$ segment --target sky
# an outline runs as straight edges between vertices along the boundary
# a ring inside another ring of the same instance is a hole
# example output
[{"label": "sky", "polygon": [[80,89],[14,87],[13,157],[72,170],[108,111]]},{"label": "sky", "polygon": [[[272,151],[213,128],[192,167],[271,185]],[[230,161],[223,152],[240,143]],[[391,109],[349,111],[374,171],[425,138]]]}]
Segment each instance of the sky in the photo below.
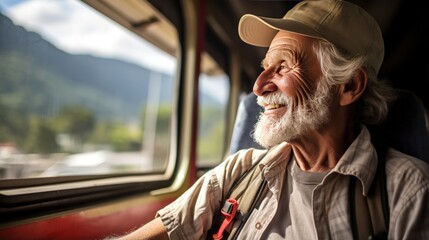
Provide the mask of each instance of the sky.
[{"label": "sky", "polygon": [[173,75],[176,63],[173,57],[159,50],[127,30],[110,20],[82,2],[75,0],[33,0],[29,1],[21,0],[0,0],[0,4],[3,13],[11,18],[15,24],[23,26],[28,30],[37,32],[60,49],[72,54],[90,54],[95,56],[116,58],[133,62],[143,66],[152,68]]},{"label": "sky", "polygon": [[[111,20],[85,4],[77,0],[0,0],[0,8],[3,14],[7,15],[15,24],[20,25],[30,31],[36,32],[60,49],[71,54],[88,54],[101,57],[120,59],[172,75],[175,75],[176,62],[175,58],[163,52]],[[213,81],[205,78],[201,83],[202,90],[210,94],[215,98],[223,102],[227,101],[228,83],[227,79]],[[212,90],[217,88],[217,92]]]}]

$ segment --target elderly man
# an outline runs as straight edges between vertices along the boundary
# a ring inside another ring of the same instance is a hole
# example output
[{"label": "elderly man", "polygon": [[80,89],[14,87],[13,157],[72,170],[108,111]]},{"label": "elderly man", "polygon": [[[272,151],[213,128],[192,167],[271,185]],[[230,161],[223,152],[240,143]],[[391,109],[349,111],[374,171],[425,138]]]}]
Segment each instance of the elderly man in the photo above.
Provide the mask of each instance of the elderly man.
[{"label": "elderly man", "polygon": [[392,90],[376,77],[383,60],[384,48],[381,32],[375,20],[361,8],[348,2],[336,1],[301,1],[281,19],[276,19],[245,15],[240,20],[239,33],[242,40],[253,45],[269,48],[262,63],[263,71],[256,80],[253,90],[258,97],[258,103],[265,109],[255,127],[254,137],[258,143],[269,150],[246,149],[238,152],[199,179],[189,190],[171,204],[159,211],[156,219],[123,239],[144,239],[152,237],[178,239],[200,239],[213,236],[207,233],[212,227],[214,217],[221,209],[228,191],[239,178],[256,163],[266,184],[250,215],[233,236],[242,239],[354,239],[352,220],[350,212],[349,195],[350,181],[355,178],[362,188],[363,195],[367,195],[377,171],[377,163],[385,162],[386,183],[390,218],[388,224],[388,239],[429,239],[429,169],[427,163],[390,148],[380,155],[372,143],[367,125],[382,122],[387,114],[389,101],[393,99]]}]

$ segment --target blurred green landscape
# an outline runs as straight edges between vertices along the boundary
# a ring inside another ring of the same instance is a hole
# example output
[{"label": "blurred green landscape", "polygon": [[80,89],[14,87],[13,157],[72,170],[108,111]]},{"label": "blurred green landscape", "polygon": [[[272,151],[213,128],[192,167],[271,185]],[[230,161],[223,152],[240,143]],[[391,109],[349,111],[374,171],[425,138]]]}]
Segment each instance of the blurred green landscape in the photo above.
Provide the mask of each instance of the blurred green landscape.
[{"label": "blurred green landscape", "polygon": [[[156,132],[158,138],[156,145],[169,143],[170,120],[172,112],[171,106],[174,99],[173,90],[174,86],[173,77],[160,72],[155,72],[138,65],[120,60],[103,58],[87,55],[75,55],[64,52],[45,40],[37,33],[28,31],[22,27],[14,24],[9,18],[0,14],[0,144],[12,144],[25,153],[41,153],[45,154],[61,152],[73,153],[93,148],[105,147],[115,151],[135,151],[141,149],[146,109],[149,99],[149,83],[152,77],[161,82],[155,91],[159,91]],[[223,124],[223,115],[219,109],[219,102],[203,93],[200,98],[206,109],[200,113],[207,122],[202,126],[212,126],[201,128],[200,136],[210,142],[219,135],[219,124]],[[214,151],[219,151],[212,143],[203,144],[208,148],[201,153],[208,156]],[[212,122],[217,122],[213,128]]]}]

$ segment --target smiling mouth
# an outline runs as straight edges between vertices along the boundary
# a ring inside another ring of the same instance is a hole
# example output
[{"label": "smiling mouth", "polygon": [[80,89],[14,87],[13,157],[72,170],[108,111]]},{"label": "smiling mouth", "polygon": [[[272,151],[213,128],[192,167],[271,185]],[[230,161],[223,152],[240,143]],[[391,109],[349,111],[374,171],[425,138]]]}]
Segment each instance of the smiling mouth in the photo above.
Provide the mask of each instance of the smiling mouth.
[{"label": "smiling mouth", "polygon": [[267,104],[263,107],[265,107],[265,110],[271,110],[278,109],[286,106],[282,104]]}]

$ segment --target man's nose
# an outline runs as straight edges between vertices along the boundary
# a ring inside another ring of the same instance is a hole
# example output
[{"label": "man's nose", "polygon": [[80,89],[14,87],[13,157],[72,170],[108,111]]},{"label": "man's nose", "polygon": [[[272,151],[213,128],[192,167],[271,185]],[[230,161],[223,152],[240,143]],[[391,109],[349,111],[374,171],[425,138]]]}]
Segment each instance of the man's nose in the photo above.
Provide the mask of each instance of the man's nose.
[{"label": "man's nose", "polygon": [[275,68],[268,68],[263,71],[260,74],[256,80],[253,87],[253,92],[258,96],[262,96],[269,93],[277,91],[277,87],[272,81],[275,74]]}]

